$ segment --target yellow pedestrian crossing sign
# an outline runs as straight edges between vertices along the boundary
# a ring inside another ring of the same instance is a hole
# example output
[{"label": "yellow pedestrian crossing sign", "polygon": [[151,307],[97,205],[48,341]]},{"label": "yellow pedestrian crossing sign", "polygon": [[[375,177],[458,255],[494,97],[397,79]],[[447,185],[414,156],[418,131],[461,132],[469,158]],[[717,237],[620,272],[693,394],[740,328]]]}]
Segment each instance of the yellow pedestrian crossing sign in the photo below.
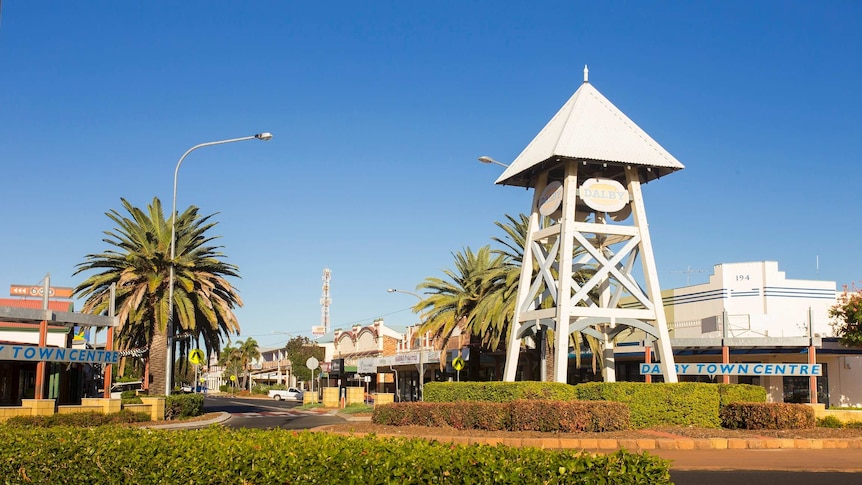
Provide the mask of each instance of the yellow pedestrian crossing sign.
[{"label": "yellow pedestrian crossing sign", "polygon": [[189,360],[192,364],[199,365],[203,363],[205,358],[204,353],[201,349],[193,349],[189,354]]},{"label": "yellow pedestrian crossing sign", "polygon": [[457,371],[459,371],[463,369],[465,365],[465,363],[464,359],[460,357],[457,357],[453,359],[452,363],[452,367]]}]

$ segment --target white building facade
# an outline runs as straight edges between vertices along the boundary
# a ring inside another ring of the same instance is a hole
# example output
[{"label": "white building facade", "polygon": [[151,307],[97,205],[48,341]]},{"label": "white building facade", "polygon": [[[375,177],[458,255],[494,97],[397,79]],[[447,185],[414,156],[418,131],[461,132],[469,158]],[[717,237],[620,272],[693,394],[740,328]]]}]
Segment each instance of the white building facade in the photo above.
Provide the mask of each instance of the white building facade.
[{"label": "white building facade", "polygon": [[[833,406],[862,406],[862,350],[839,346],[833,331],[828,311],[837,301],[836,282],[788,279],[775,261],[727,263],[716,265],[708,282],[664,291],[663,299],[677,366],[691,363],[777,364],[818,365],[820,375],[815,377],[762,372],[758,375],[697,375],[681,376],[679,380],[703,380],[715,382],[748,383],[766,387],[770,402],[811,402],[811,392],[816,386],[817,402]],[[631,358],[646,361],[646,354],[639,354],[650,341],[637,342],[639,335],[629,336],[617,349],[617,360],[630,366],[621,370],[634,380]]]}]

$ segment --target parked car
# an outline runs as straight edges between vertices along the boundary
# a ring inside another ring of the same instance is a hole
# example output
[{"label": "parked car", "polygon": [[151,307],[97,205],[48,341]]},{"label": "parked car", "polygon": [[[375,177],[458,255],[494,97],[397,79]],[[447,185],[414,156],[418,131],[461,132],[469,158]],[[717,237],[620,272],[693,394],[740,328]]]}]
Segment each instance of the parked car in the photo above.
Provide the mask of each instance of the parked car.
[{"label": "parked car", "polygon": [[135,381],[131,382],[126,382],[114,383],[111,388],[111,392],[110,394],[112,399],[119,399],[122,397],[122,393],[126,391],[136,391],[142,389],[142,381]]},{"label": "parked car", "polygon": [[268,394],[270,398],[278,401],[287,400],[298,401],[302,401],[304,396],[304,391],[293,387],[291,387],[285,390],[270,390]]},{"label": "parked car", "polygon": [[182,385],[181,388],[181,392],[186,393],[205,393],[209,390],[206,385],[198,385],[194,386],[188,385]]}]

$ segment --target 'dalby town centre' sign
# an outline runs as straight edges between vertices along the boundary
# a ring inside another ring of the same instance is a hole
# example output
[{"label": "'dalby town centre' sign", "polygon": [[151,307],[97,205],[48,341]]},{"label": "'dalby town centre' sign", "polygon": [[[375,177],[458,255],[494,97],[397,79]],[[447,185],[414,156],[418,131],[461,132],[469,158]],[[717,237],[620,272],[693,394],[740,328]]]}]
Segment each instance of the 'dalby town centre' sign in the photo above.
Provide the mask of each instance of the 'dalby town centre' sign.
[{"label": "'dalby town centre' sign", "polygon": [[[737,363],[733,364],[715,363],[676,363],[675,367],[678,375],[733,375],[756,376],[822,376],[822,364],[780,363]],[[640,375],[661,375],[660,365],[641,363],[640,368]]]},{"label": "'dalby town centre' sign", "polygon": [[19,345],[7,345],[0,345],[0,360],[27,361],[37,362],[41,361],[52,362],[66,362],[114,364],[119,362],[119,351],[62,348]]}]

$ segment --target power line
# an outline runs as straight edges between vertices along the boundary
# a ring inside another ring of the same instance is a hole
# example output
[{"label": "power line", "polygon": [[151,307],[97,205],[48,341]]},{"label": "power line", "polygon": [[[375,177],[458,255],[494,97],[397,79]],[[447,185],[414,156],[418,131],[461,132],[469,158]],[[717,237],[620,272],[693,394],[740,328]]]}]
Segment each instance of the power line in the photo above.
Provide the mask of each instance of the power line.
[{"label": "power line", "polygon": [[686,286],[690,286],[690,281],[692,272],[693,273],[700,273],[705,272],[705,270],[697,269],[693,269],[689,266],[688,265],[686,270],[675,270],[671,272],[678,273],[685,273],[686,275],[686,279],[687,281]]}]

